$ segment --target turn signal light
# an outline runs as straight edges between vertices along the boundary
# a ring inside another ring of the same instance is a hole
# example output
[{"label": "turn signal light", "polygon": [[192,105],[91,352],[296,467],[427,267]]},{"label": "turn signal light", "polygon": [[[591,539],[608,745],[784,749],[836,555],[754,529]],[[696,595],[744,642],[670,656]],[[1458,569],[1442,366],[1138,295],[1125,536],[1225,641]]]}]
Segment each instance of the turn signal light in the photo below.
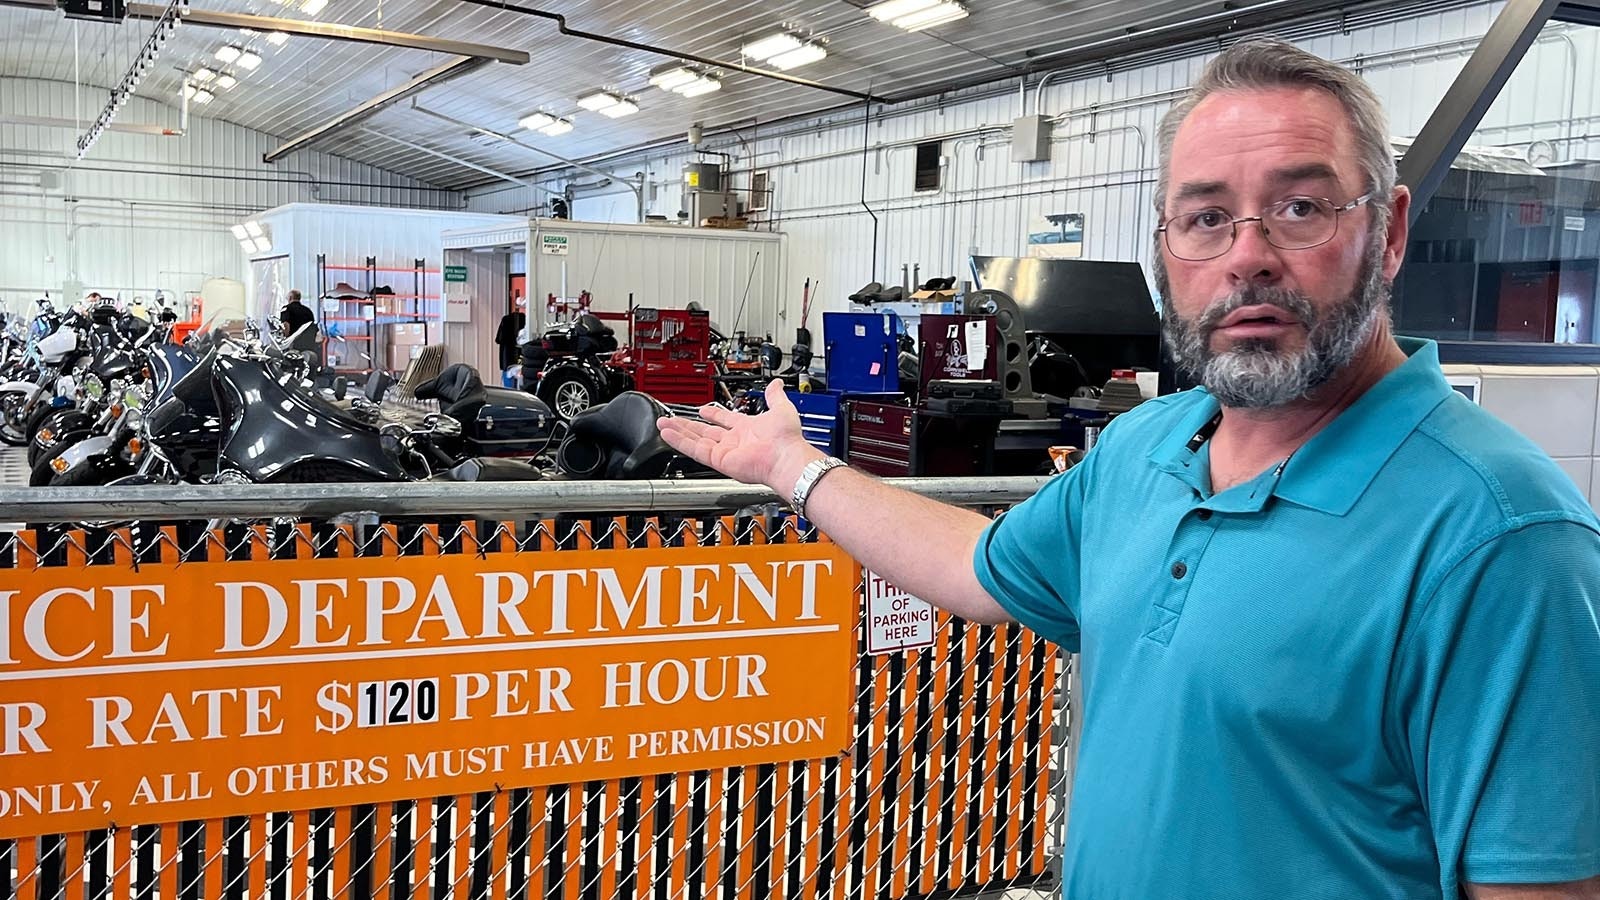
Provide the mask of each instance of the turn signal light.
[{"label": "turn signal light", "polygon": [[112,405],[110,408],[111,414],[113,418],[120,417],[123,413],[124,408],[122,404],[118,403]]},{"label": "turn signal light", "polygon": [[67,470],[69,466],[68,462],[62,457],[57,457],[51,460],[50,465],[51,469],[58,474],[64,474]]},{"label": "turn signal light", "polygon": [[41,446],[51,443],[54,439],[54,435],[52,430],[48,428],[41,428],[37,435],[37,441]]},{"label": "turn signal light", "polygon": [[136,457],[141,454],[143,447],[141,439],[137,438],[131,438],[128,444],[129,456]]}]

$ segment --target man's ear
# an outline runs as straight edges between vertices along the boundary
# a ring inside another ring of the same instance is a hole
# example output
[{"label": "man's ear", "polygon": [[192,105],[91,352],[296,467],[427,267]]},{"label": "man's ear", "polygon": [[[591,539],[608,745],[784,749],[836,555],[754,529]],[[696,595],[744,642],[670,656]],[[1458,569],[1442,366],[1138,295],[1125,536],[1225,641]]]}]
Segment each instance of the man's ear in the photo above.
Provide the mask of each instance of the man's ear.
[{"label": "man's ear", "polygon": [[1389,207],[1390,211],[1383,264],[1384,281],[1393,281],[1405,257],[1409,236],[1409,223],[1408,218],[1411,199],[1409,188],[1403,185],[1397,185],[1393,191]]}]

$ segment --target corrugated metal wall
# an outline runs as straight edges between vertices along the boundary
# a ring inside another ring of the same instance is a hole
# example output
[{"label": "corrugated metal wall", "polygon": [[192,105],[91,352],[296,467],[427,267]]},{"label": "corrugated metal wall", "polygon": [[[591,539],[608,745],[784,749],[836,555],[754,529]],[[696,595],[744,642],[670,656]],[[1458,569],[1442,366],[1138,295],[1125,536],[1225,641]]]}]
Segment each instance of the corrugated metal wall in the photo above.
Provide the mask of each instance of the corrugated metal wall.
[{"label": "corrugated metal wall", "polygon": [[[822,308],[841,308],[847,295],[870,279],[898,284],[903,264],[920,264],[923,279],[939,274],[963,275],[969,254],[1024,254],[1027,231],[1048,213],[1080,212],[1085,215],[1084,254],[1090,258],[1149,262],[1157,149],[1154,145],[1157,124],[1173,98],[1198,75],[1211,53],[1049,83],[1040,111],[1056,118],[1051,163],[1012,163],[1009,124],[1021,112],[1017,93],[874,117],[864,137],[859,109],[736,143],[711,145],[734,156],[734,188],[748,189],[750,170],[769,172],[775,196],[764,223],[789,234],[787,307],[797,309],[803,279],[820,279]],[[1499,3],[1480,3],[1296,40],[1311,51],[1346,63],[1366,75],[1389,108],[1392,134],[1409,137],[1418,131],[1501,8]],[[1551,26],[1485,119],[1478,143],[1515,143],[1540,137],[1562,141],[1566,153],[1594,157],[1600,150],[1600,51],[1596,29]],[[681,166],[694,155],[676,153],[616,162],[615,172],[623,178],[645,168],[653,186],[652,213],[675,218],[681,203]],[[942,189],[921,195],[913,190],[914,143],[935,138],[943,139]],[[526,208],[543,201],[526,188],[487,188],[468,197],[472,208],[487,211]],[[627,219],[630,199],[625,193],[578,200],[574,216]],[[862,195],[877,218],[878,254],[872,258],[874,218],[863,208]],[[1576,112],[1575,123],[1527,124],[1566,119],[1569,106]]]},{"label": "corrugated metal wall", "polygon": [[[273,165],[262,164],[262,155],[280,143],[278,138],[193,114],[183,138],[108,132],[85,160],[74,164],[71,151],[79,133],[71,129],[0,123],[0,301],[24,301],[44,290],[59,291],[66,281],[80,281],[89,289],[149,292],[157,288],[177,292],[196,289],[207,275],[246,279],[245,259],[226,226],[259,211],[287,203],[305,201],[461,209],[460,195],[326,153],[300,151]],[[74,109],[73,86],[66,83],[0,78],[0,114],[67,119]],[[179,112],[168,106],[136,97],[119,113],[118,122],[178,127]],[[97,116],[103,92],[85,89],[76,107],[85,120]],[[60,183],[56,188],[40,187],[40,175]]]}]

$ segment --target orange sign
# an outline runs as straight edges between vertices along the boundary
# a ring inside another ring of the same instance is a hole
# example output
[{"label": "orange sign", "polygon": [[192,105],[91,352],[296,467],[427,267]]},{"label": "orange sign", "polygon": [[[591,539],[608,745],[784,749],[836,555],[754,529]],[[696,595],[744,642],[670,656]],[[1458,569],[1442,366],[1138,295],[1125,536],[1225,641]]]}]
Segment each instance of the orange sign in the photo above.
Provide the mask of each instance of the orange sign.
[{"label": "orange sign", "polygon": [[170,564],[0,571],[0,838],[391,800],[821,757],[840,752],[849,744],[858,569],[831,543],[751,546]]}]

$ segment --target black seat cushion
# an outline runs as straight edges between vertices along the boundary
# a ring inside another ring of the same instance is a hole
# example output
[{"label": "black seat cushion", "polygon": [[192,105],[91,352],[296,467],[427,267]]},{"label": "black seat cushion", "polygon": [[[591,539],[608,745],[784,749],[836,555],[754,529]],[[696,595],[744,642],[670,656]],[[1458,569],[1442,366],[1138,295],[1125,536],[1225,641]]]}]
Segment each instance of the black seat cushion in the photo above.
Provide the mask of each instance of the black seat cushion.
[{"label": "black seat cushion", "polygon": [[456,465],[445,473],[435,476],[435,480],[470,483],[487,482],[536,481],[543,477],[541,470],[529,464],[515,460],[478,457],[468,459]]},{"label": "black seat cushion", "polygon": [[484,396],[485,388],[476,370],[464,363],[456,363],[445,368],[438,376],[416,387],[413,395],[419,399],[436,399],[446,409],[468,402],[480,399]]},{"label": "black seat cushion", "polygon": [[624,392],[605,404],[582,411],[571,420],[567,435],[558,451],[558,463],[566,474],[584,478],[629,479],[662,477],[675,456],[674,452],[661,437],[656,421],[660,416],[670,414],[664,405],[644,393]]}]

